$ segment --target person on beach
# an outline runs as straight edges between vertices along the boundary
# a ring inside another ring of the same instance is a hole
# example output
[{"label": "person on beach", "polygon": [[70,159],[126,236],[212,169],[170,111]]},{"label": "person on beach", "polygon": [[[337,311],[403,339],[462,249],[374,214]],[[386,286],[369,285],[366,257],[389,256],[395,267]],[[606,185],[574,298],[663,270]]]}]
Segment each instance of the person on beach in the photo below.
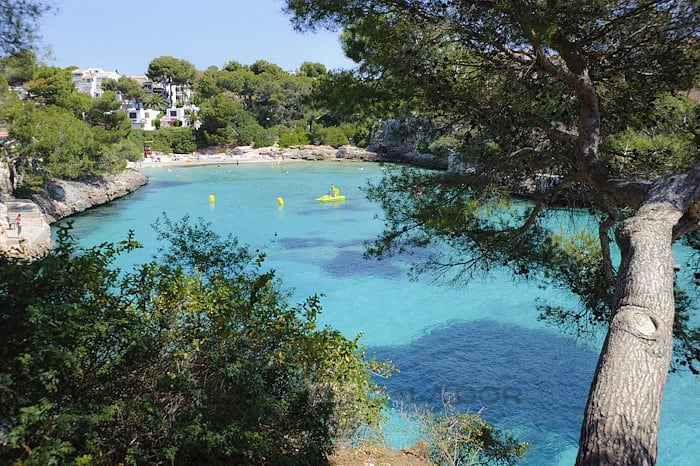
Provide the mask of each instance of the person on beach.
[{"label": "person on beach", "polygon": [[17,236],[19,236],[21,235],[22,227],[22,220],[21,213],[17,215],[17,216],[15,219],[15,225],[17,232]]}]

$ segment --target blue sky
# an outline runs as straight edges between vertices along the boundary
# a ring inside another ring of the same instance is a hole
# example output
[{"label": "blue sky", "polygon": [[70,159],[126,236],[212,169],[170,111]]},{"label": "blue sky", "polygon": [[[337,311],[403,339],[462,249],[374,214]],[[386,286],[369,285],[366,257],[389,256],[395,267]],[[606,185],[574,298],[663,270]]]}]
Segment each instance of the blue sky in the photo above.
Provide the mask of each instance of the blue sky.
[{"label": "blue sky", "polygon": [[281,11],[284,5],[283,0],[122,0],[110,2],[95,2],[91,0],[56,0],[59,10],[46,16],[41,26],[42,43],[49,47],[50,54],[39,59],[45,64],[64,68],[73,65],[80,67],[97,67],[107,70],[116,70],[123,75],[143,75],[152,59],[162,56],[171,56],[188,61],[201,71],[212,65],[220,68],[231,60],[247,65],[261,59],[276,64],[286,70],[296,70],[305,61],[324,63],[328,69],[352,68],[353,62],[343,56],[337,32],[301,33],[294,31],[288,17]]}]

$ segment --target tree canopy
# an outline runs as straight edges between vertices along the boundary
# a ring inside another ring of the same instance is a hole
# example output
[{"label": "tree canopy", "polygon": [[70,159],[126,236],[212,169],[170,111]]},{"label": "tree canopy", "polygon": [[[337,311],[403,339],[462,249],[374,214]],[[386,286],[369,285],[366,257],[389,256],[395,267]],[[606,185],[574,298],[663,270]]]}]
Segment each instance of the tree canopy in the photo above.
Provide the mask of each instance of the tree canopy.
[{"label": "tree canopy", "polygon": [[[76,90],[69,69],[37,65],[33,53],[19,53],[0,61],[8,66],[3,69],[18,81],[26,92],[26,97],[22,98],[15,92],[8,93],[0,105],[0,120],[7,125],[10,138],[3,148],[3,156],[10,170],[11,183],[15,195],[28,196],[36,189],[40,189],[45,181],[52,178],[66,178],[73,179],[92,174],[100,174],[122,170],[125,166],[127,159],[134,159],[142,150],[131,131],[131,124],[116,97],[115,91],[107,91],[100,97],[93,99],[89,95]],[[21,68],[26,72],[16,73],[14,57],[21,57]]]},{"label": "tree canopy", "polygon": [[[545,309],[545,319],[606,324],[608,333],[591,388],[580,440],[578,464],[654,464],[663,385],[672,359],[674,330],[679,364],[694,365],[700,358],[698,331],[678,325],[685,321],[681,305],[676,313],[672,243],[698,231],[700,213],[700,152],[698,148],[698,106],[680,95],[698,81],[700,7],[694,1],[522,1],[512,2],[287,0],[287,9],[298,29],[342,28],[346,53],[359,63],[356,72],[331,78],[351,80],[383,118],[408,118],[416,122],[418,142],[433,143],[441,135],[452,138],[445,151],[451,170],[436,174],[408,170],[392,173],[379,185],[368,189],[371,198],[381,203],[386,213],[386,230],[370,251],[380,256],[440,242],[447,245],[447,256],[433,256],[428,268],[463,280],[477,271],[506,265],[518,276],[544,276],[580,295],[582,310]],[[574,201],[600,218],[599,231],[563,235],[547,226],[552,209]],[[527,191],[536,202],[525,210],[509,201],[509,193]],[[419,186],[421,194],[410,196],[412,186]],[[621,258],[613,261],[615,241]],[[339,91],[330,95],[353,99]]]},{"label": "tree canopy", "polygon": [[24,49],[4,57],[0,58],[0,72],[6,79],[10,86],[17,86],[33,79],[37,70],[36,56],[35,53],[28,49]]},{"label": "tree canopy", "polygon": [[152,60],[149,64],[146,76],[154,82],[170,82],[179,85],[192,83],[196,74],[196,70],[194,66],[186,60],[176,58],[169,56],[162,56]]},{"label": "tree canopy", "polygon": [[137,81],[132,78],[126,76],[122,76],[117,80],[108,80],[101,85],[104,90],[111,90],[119,93],[125,100],[133,102],[143,102],[146,97],[146,92]]},{"label": "tree canopy", "polygon": [[35,45],[37,38],[38,24],[42,16],[49,12],[53,7],[52,2],[43,0],[2,0],[0,3],[0,52],[11,54],[15,53],[28,49]]}]

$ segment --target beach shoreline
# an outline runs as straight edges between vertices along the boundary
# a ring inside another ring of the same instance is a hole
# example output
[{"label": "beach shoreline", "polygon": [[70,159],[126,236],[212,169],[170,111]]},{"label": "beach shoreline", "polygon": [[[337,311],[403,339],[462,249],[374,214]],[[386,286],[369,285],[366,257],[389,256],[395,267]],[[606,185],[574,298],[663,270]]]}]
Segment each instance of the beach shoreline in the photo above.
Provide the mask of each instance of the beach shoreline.
[{"label": "beach shoreline", "polygon": [[230,165],[271,163],[269,164],[307,162],[319,159],[326,160],[343,160],[336,157],[337,149],[329,148],[320,149],[320,157],[310,159],[299,156],[299,151],[291,149],[280,149],[276,147],[265,147],[263,148],[242,150],[232,154],[224,152],[213,153],[197,152],[190,154],[167,154],[155,153],[145,157],[141,160],[136,162],[128,162],[127,167],[133,169],[159,167],[159,166],[178,167],[209,165]]},{"label": "beach shoreline", "polygon": [[260,164],[265,163],[274,164],[304,162],[333,161],[340,162],[373,162],[390,161],[387,157],[372,151],[351,145],[347,145],[336,148],[331,146],[317,145],[299,145],[282,148],[276,145],[257,148],[246,146],[240,146],[232,149],[220,150],[212,149],[183,154],[166,154],[158,152],[149,154],[141,160],[128,163],[127,167],[135,169],[160,166],[181,167],[203,165]]},{"label": "beach shoreline", "polygon": [[136,169],[147,167],[157,167],[161,166],[176,167],[196,166],[205,165],[228,165],[251,164],[255,163],[300,162],[305,160],[277,157],[272,157],[260,155],[253,156],[247,155],[242,156],[238,155],[217,155],[199,154],[197,155],[166,155],[148,158],[142,160],[137,162],[129,162],[126,167]]}]

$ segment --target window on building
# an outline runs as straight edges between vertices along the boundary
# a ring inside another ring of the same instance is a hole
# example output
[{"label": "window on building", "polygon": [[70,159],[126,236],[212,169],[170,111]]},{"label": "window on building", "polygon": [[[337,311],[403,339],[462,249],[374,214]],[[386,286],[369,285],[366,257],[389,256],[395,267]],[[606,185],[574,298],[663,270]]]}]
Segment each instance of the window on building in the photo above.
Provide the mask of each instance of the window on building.
[{"label": "window on building", "polygon": [[135,112],[129,112],[129,118],[132,119],[136,119],[137,117],[137,113]]}]

